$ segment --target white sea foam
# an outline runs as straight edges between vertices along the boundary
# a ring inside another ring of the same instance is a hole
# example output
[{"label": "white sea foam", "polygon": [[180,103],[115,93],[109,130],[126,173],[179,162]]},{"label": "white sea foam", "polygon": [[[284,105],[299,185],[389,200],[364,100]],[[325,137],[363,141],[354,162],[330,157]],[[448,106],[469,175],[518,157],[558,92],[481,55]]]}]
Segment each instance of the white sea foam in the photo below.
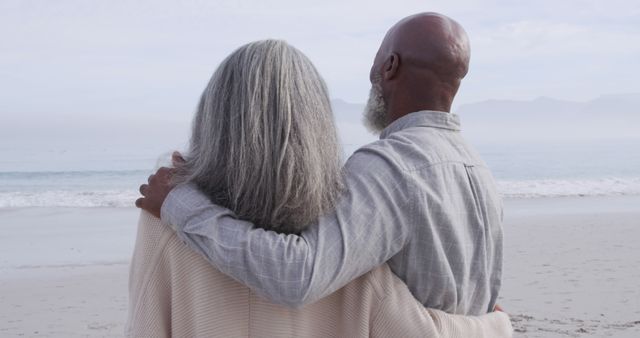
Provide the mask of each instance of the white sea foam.
[{"label": "white sea foam", "polygon": [[61,190],[50,190],[48,191],[36,191],[0,192],[0,208],[46,207],[133,207],[136,199],[140,196],[138,192],[134,190],[107,190],[85,191]]},{"label": "white sea foam", "polygon": [[[498,180],[498,189],[505,198],[534,198],[559,197],[640,195],[640,177],[636,178],[613,178],[572,180],[562,179],[522,180]],[[136,199],[140,196],[138,191],[131,189],[113,190],[56,190],[34,191],[18,191],[0,192],[0,208],[53,207],[133,207]]]},{"label": "white sea foam", "polygon": [[554,197],[605,196],[640,195],[640,177],[635,178],[610,178],[588,179],[576,179],[572,180],[566,179],[515,180],[506,180],[498,181],[498,188],[505,198],[531,198]]}]

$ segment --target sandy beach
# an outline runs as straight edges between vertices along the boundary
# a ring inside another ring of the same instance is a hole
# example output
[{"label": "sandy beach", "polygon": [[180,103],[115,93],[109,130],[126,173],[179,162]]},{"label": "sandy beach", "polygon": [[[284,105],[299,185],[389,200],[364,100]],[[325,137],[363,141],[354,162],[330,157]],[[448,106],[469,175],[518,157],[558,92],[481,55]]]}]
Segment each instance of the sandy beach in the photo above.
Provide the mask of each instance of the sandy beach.
[{"label": "sandy beach", "polygon": [[[640,235],[640,197],[587,197],[506,200],[505,227],[505,259],[503,287],[500,303],[512,317],[517,337],[640,337],[640,246],[636,243]],[[0,211],[0,337],[122,337],[127,307],[128,262],[133,247],[138,210],[131,208],[26,208]]]},{"label": "sandy beach", "polygon": [[29,209],[0,210],[0,337],[122,337],[126,318],[128,265],[134,244],[138,212],[135,208],[27,208]]},{"label": "sandy beach", "polygon": [[500,301],[511,315],[518,337],[640,337],[640,252],[637,240],[640,236],[640,197],[591,197],[508,201],[505,222],[505,261],[502,296]]}]

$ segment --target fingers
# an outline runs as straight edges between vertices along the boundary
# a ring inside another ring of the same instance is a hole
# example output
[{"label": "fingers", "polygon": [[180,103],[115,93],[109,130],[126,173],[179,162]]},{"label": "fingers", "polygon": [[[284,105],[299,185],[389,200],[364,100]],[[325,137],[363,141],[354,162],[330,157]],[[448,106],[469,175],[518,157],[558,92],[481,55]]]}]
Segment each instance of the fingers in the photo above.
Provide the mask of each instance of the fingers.
[{"label": "fingers", "polygon": [[135,206],[138,208],[143,208],[144,202],[145,202],[145,198],[138,198],[135,202]]},{"label": "fingers", "polygon": [[175,168],[161,167],[153,174],[149,176],[147,180],[148,184],[144,184],[140,185],[139,190],[140,194],[144,196],[137,199],[135,202],[136,207],[146,210],[158,217],[160,206],[156,206],[159,197],[163,197],[158,201],[162,202],[171,188],[171,179],[176,170]]},{"label": "fingers", "polygon": [[174,168],[162,167],[158,169],[156,173],[149,176],[147,181],[149,185],[153,185],[157,179],[165,180],[169,178],[174,174],[175,170]]},{"label": "fingers", "polygon": [[[159,168],[155,175],[163,181],[166,181],[172,177],[176,170],[175,168],[162,167],[160,168]],[[155,176],[154,178],[151,179],[155,179]]]}]

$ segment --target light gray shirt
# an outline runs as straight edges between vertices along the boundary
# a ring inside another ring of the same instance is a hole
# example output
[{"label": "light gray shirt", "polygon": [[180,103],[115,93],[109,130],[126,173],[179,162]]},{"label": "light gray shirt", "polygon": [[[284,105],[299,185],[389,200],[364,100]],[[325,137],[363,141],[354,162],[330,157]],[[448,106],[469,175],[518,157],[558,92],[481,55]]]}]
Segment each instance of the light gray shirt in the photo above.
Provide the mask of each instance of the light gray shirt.
[{"label": "light gray shirt", "polygon": [[291,306],[300,306],[325,297],[371,269],[387,261],[393,272],[405,281],[413,295],[426,306],[458,314],[480,315],[492,310],[500,289],[502,262],[502,203],[490,171],[480,157],[461,137],[459,118],[454,114],[432,111],[418,111],[396,120],[383,131],[379,140],[357,150],[345,163],[345,190],[334,211],[325,215],[299,235],[287,235],[255,228],[251,223],[239,219],[228,209],[215,205],[192,184],[178,186],[169,194],[161,209],[162,220],[175,227],[178,236],[220,270],[274,302]]}]

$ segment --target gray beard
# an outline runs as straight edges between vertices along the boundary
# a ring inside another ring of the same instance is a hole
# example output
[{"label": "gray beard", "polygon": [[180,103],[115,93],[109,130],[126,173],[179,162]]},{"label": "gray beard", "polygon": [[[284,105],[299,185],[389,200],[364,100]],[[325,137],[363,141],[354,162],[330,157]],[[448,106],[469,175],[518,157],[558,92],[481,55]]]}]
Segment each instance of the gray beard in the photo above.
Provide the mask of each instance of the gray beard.
[{"label": "gray beard", "polygon": [[389,121],[386,104],[382,95],[382,90],[379,83],[374,83],[371,88],[368,100],[364,110],[363,122],[366,128],[371,132],[377,135],[381,133],[389,124]]}]

